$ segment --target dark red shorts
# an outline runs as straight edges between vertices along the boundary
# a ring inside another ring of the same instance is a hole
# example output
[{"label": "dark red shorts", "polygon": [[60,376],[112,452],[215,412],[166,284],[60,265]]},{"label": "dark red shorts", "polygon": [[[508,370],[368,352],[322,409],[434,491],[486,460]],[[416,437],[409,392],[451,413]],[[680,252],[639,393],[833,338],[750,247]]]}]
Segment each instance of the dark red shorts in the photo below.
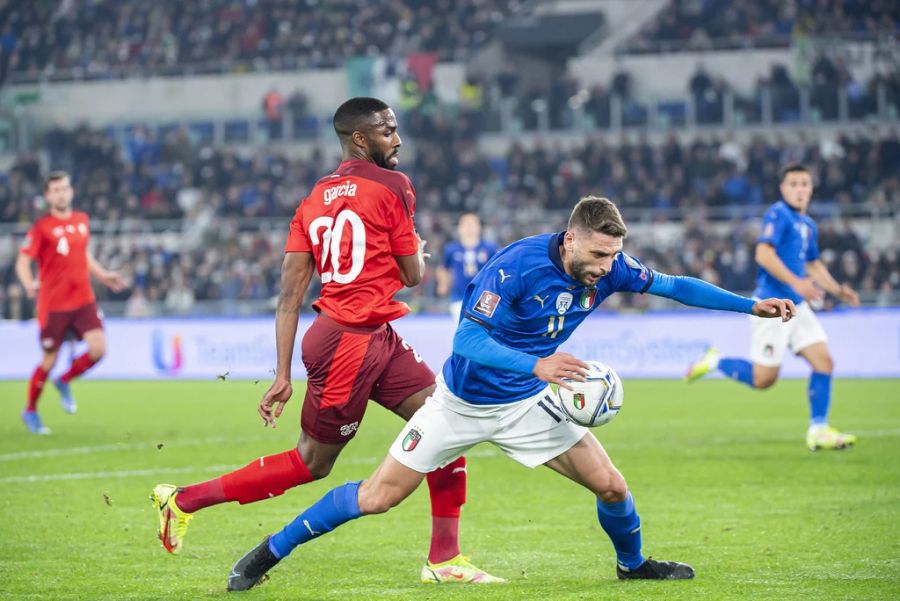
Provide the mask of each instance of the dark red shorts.
[{"label": "dark red shorts", "polygon": [[102,317],[100,310],[95,301],[81,307],[68,311],[49,312],[45,321],[41,326],[40,335],[40,343],[42,348],[47,351],[58,349],[63,343],[68,332],[73,332],[78,340],[82,340],[83,334],[91,330],[103,328]]},{"label": "dark red shorts", "polygon": [[303,431],[316,440],[325,443],[337,443],[349,441],[355,434],[361,422],[370,399],[393,411],[406,398],[434,384],[434,374],[412,347],[407,343],[387,324],[371,328],[352,328],[343,326],[321,313],[302,338],[302,358],[308,373],[308,384],[302,412],[301,424]]}]

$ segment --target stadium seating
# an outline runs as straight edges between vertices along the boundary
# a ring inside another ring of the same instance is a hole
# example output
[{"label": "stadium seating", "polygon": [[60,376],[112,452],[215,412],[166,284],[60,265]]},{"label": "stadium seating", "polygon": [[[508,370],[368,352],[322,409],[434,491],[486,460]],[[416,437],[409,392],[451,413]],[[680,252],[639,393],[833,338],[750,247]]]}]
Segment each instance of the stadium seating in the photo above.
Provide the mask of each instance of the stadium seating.
[{"label": "stadium seating", "polygon": [[[11,50],[7,68],[15,81],[27,81],[42,77],[58,80],[123,78],[150,73],[174,75],[341,66],[347,57],[432,51],[445,58],[458,58],[485,43],[492,28],[521,3],[514,0],[435,2],[428,0],[405,0],[378,4],[363,0],[345,0],[325,3],[266,0],[255,2],[216,0],[200,3],[165,0],[149,3],[120,2],[116,0],[78,0],[61,5],[51,2],[24,2],[10,8],[4,42]],[[354,34],[365,30],[366,36]]]},{"label": "stadium seating", "polygon": [[652,52],[684,50],[777,47],[787,47],[790,43],[792,35],[810,35],[837,34],[863,36],[883,32],[897,33],[900,29],[900,10],[896,2],[885,0],[828,0],[823,2],[767,0],[673,0],[647,27],[625,45],[628,52]]}]

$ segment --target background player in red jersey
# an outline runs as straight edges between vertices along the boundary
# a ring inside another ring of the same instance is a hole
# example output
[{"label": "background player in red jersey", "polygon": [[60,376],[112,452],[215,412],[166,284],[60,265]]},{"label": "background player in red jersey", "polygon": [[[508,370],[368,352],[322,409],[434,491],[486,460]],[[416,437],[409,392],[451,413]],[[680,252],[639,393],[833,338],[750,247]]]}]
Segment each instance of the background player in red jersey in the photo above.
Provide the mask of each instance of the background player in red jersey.
[{"label": "background player in red jersey", "polygon": [[[91,275],[115,291],[124,290],[125,284],[120,274],[104,269],[90,254],[88,248],[90,231],[88,214],[72,210],[73,190],[68,173],[57,171],[49,174],[45,181],[44,196],[49,205],[49,213],[36,221],[27,235],[16,262],[16,273],[29,298],[37,298],[37,313],[43,357],[31,376],[28,392],[28,401],[21,417],[31,433],[48,435],[51,431],[44,426],[36,410],[38,400],[49,373],[55,364],[62,344],[70,331],[87,343],[88,350],[73,361],[68,371],[55,381],[60,393],[63,410],[73,414],[77,407],[68,383],[96,364],[105,354],[105,339],[101,317],[90,282]],[[38,278],[33,277],[31,264],[34,259],[38,264]]]},{"label": "background player in red jersey", "polygon": [[[408,420],[434,390],[435,376],[410,345],[398,336],[388,323],[410,312],[407,305],[392,298],[404,286],[416,286],[424,274],[424,242],[417,235],[413,221],[416,199],[412,184],[404,174],[395,171],[401,142],[394,113],[382,100],[355,97],[337,108],[333,123],[342,145],[342,162],[335,172],[321,179],[298,208],[291,225],[282,272],[282,286],[276,314],[277,367],[275,380],[258,405],[265,424],[274,427],[292,393],[291,362],[301,304],[313,273],[318,271],[323,285],[319,299],[312,305],[319,314],[302,340],[302,357],[309,375],[301,422],[302,430],[297,447],[280,454],[259,458],[245,467],[209,481],[181,488],[160,483],[150,496],[159,512],[159,537],[166,551],[179,552],[193,511],[227,501],[248,503],[280,495],[287,489],[327,476],[341,451],[360,426],[369,398]],[[421,573],[423,582],[502,582],[471,564],[459,553],[458,532],[460,509],[465,501],[466,477],[465,458],[460,458],[428,475],[432,506],[432,541],[428,560]]]}]

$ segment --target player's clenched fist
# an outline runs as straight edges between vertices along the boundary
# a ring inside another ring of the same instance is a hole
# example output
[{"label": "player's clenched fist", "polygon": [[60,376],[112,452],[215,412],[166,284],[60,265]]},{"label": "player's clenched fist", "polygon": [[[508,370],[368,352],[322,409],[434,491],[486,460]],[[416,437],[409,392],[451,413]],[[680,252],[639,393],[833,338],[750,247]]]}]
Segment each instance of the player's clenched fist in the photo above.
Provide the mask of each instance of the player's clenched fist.
[{"label": "player's clenched fist", "polygon": [[538,360],[533,370],[534,375],[543,381],[557,384],[568,389],[572,388],[564,382],[564,378],[580,381],[584,381],[588,372],[589,366],[584,362],[565,352],[557,352],[549,356]]},{"label": "player's clenched fist", "polygon": [[781,317],[783,322],[789,321],[796,313],[796,308],[793,302],[789,299],[770,298],[758,301],[753,305],[752,314],[758,317],[770,318]]},{"label": "player's clenched fist", "polygon": [[280,379],[276,379],[264,395],[259,404],[258,408],[258,412],[263,419],[266,426],[276,427],[276,420],[282,413],[285,404],[290,398],[292,394],[292,387],[289,380]]}]

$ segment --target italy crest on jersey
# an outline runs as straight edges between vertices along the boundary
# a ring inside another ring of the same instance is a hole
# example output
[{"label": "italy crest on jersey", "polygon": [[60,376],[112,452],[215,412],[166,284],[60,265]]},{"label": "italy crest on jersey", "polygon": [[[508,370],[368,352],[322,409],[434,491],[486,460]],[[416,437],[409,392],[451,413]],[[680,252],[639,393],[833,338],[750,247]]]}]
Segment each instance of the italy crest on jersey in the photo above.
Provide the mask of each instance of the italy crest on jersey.
[{"label": "italy crest on jersey", "polygon": [[597,288],[589,288],[584,290],[580,298],[579,303],[582,309],[588,310],[592,308],[596,298],[597,294]]},{"label": "italy crest on jersey", "polygon": [[560,315],[565,314],[567,310],[571,307],[573,301],[573,297],[571,293],[567,292],[563,292],[557,297],[556,302],[556,307],[557,311]]}]

